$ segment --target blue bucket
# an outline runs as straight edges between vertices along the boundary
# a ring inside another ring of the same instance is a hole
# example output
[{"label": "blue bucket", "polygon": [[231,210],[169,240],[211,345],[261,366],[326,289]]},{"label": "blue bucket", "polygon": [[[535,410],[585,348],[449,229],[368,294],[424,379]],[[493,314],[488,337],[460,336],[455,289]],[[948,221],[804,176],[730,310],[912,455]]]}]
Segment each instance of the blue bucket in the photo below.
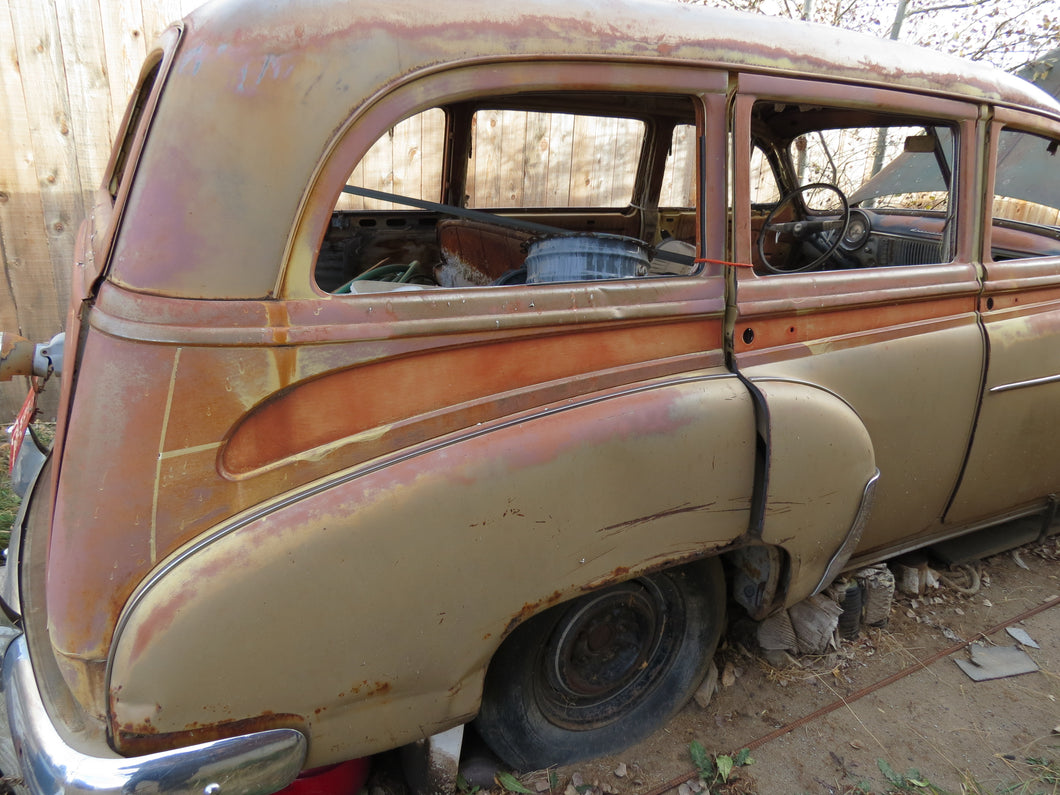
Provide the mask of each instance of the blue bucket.
[{"label": "blue bucket", "polygon": [[530,243],[526,263],[528,284],[630,278],[646,274],[649,266],[649,258],[644,244],[633,238],[614,235],[589,233],[535,239]]}]

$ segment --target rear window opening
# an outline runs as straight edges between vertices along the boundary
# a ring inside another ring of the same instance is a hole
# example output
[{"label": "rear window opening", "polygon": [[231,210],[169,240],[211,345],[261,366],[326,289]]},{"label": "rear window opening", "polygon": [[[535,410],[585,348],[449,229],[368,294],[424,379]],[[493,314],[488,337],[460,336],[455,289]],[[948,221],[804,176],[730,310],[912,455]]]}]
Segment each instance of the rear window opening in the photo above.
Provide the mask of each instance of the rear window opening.
[{"label": "rear window opening", "polygon": [[427,109],[386,130],[353,168],[324,239],[314,274],[319,288],[337,294],[437,287],[497,286],[548,281],[571,281],[691,273],[695,246],[696,138],[692,100],[686,97],[562,93],[504,97]]}]

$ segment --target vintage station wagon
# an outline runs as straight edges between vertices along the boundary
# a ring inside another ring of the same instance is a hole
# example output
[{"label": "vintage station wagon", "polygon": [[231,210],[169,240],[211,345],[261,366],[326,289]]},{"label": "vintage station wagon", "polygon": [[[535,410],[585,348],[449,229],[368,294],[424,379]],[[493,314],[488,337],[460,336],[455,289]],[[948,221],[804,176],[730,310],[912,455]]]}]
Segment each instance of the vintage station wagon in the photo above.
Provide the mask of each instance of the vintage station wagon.
[{"label": "vintage station wagon", "polygon": [[211,2],[165,33],[146,63],[92,216],[82,229],[65,336],[32,350],[6,339],[6,374],[33,370],[61,395],[56,441],[35,474],[31,436],[18,455],[28,486],[1,589],[6,610],[22,631],[4,657],[4,688],[22,776],[32,792],[270,793],[305,770],[444,735],[472,721],[494,751],[515,768],[546,766],[616,750],[647,735],[686,701],[704,675],[728,613],[760,618],[822,590],[844,569],[1019,517],[1052,524],[1060,482],[1060,106],[1032,85],[984,66],[825,28],[675,4],[416,0],[271,4]]}]

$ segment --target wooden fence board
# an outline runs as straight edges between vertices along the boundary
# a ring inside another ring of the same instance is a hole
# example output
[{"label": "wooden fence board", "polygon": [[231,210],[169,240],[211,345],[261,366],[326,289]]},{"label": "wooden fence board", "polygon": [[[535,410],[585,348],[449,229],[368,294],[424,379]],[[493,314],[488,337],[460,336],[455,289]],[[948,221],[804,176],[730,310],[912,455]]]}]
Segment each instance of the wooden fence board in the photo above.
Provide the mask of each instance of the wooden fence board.
[{"label": "wooden fence board", "polygon": [[16,0],[11,6],[19,10],[12,18],[22,78],[34,89],[24,93],[30,136],[35,154],[34,161],[43,212],[58,306],[38,305],[20,307],[20,313],[33,314],[42,323],[51,325],[47,337],[61,330],[61,318],[69,297],[69,274],[74,252],[77,229],[85,214],[78,160],[71,127],[69,97],[55,5],[53,0]]},{"label": "wooden fence board", "polygon": [[141,12],[143,23],[143,31],[145,44],[148,49],[152,48],[164,30],[171,24],[179,20],[199,4],[177,0],[141,0]]},{"label": "wooden fence board", "polygon": [[[27,108],[16,30],[13,22],[22,7],[11,4],[0,16],[0,46],[3,56],[0,66],[0,161],[0,237],[4,261],[4,283],[0,295],[0,321],[4,330],[13,331],[31,338],[47,339],[59,329],[60,311],[48,239],[44,231],[46,226],[35,162],[36,156]],[[0,384],[0,422],[14,419],[26,390],[26,379],[19,379],[15,382]]]},{"label": "wooden fence board", "polygon": [[112,117],[112,129],[119,129],[129,97],[137,82],[139,74],[147,53],[147,46],[142,9],[139,0],[99,0],[106,61],[110,85]]},{"label": "wooden fence board", "polygon": [[522,182],[523,200],[526,206],[541,207],[547,204],[548,140],[549,114],[536,112],[527,114],[526,133],[523,144],[523,157],[524,169]]},{"label": "wooden fence board", "polygon": [[564,169],[553,167],[559,163],[571,163],[573,157],[574,129],[575,116],[567,114],[552,114],[550,123],[548,161],[549,165],[546,186],[547,205],[561,207],[571,203],[572,183],[576,169],[572,166]]},{"label": "wooden fence board", "polygon": [[69,102],[69,118],[85,209],[92,208],[92,194],[101,182],[108,162],[115,129],[100,10],[98,0],[63,0],[56,9]]}]

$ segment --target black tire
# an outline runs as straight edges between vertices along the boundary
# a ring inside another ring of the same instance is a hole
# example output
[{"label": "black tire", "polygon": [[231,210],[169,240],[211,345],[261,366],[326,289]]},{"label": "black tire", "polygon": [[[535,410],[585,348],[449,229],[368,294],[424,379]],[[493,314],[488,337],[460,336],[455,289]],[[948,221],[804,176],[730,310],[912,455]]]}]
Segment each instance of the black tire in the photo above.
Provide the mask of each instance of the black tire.
[{"label": "black tire", "polygon": [[520,626],[506,639],[492,660],[485,679],[482,706],[475,725],[485,741],[500,758],[517,770],[531,770],[571,763],[621,750],[649,736],[686,703],[705,676],[723,628],[725,600],[724,576],[718,559],[710,559],[614,585],[549,609]]}]

